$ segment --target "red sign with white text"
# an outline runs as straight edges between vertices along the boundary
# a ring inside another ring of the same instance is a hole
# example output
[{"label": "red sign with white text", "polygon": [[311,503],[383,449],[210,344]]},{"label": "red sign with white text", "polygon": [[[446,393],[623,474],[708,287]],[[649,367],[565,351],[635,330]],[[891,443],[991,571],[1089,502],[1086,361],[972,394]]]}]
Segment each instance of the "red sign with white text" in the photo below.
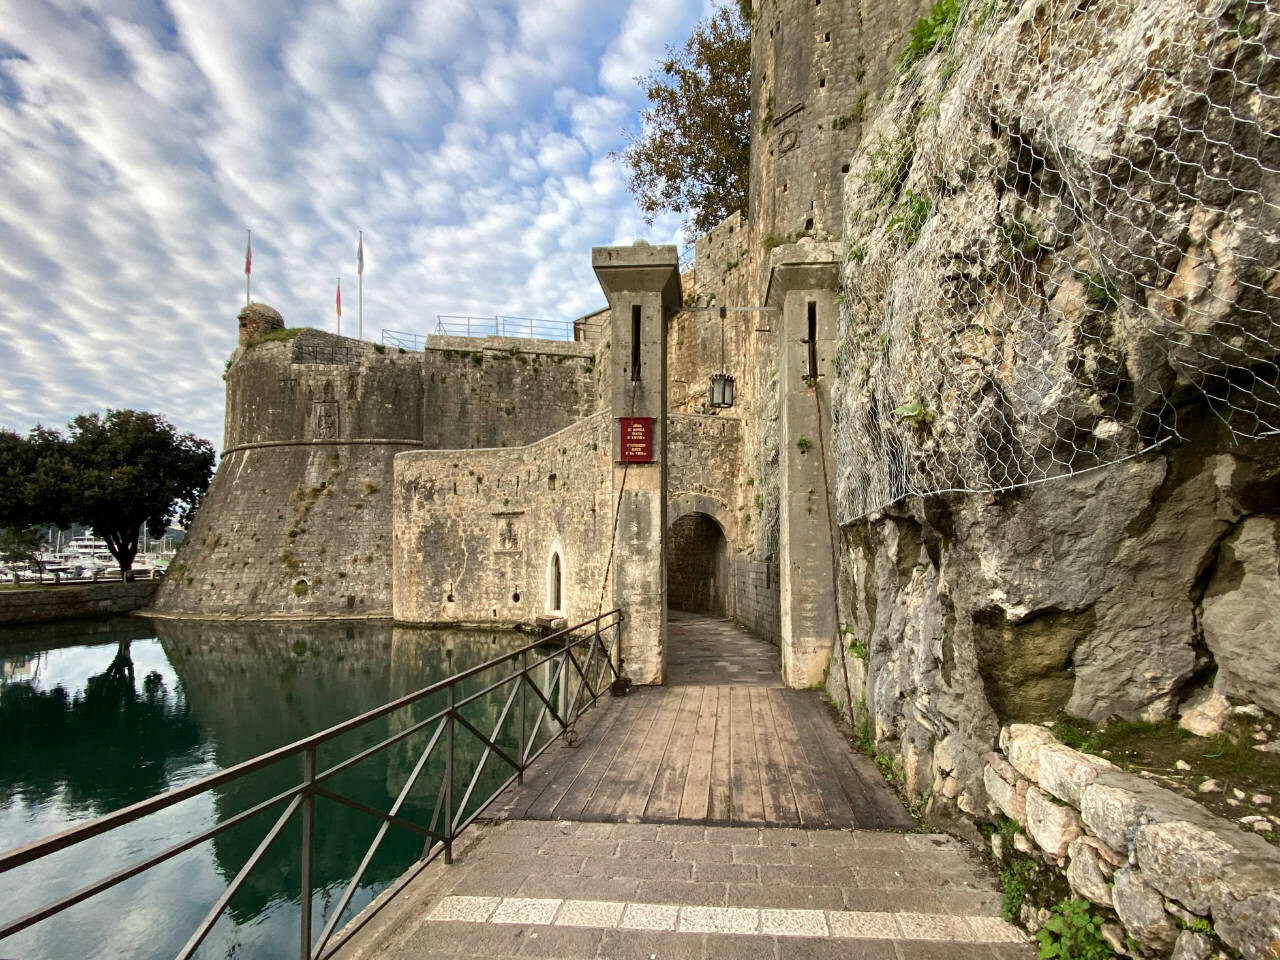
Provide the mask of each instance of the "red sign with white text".
[{"label": "red sign with white text", "polygon": [[653,418],[647,417],[619,417],[620,435],[620,461],[626,463],[647,463],[653,461]]}]

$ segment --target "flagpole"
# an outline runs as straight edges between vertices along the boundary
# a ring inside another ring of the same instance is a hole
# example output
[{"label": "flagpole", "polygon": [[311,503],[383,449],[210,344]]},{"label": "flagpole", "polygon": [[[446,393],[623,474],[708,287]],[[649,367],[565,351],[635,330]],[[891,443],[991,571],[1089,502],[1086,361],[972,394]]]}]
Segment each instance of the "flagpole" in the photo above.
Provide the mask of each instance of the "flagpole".
[{"label": "flagpole", "polygon": [[341,336],[341,307],[340,284],[341,278],[340,275],[337,279],[336,308],[337,335]]},{"label": "flagpole", "polygon": [[363,340],[363,267],[362,244],[362,231],[359,231],[359,250],[361,254],[358,273],[359,277],[359,305],[358,309],[359,327],[359,339]]},{"label": "flagpole", "polygon": [[251,305],[250,292],[251,268],[251,230],[247,230],[246,264],[245,268],[246,282],[246,306]]}]

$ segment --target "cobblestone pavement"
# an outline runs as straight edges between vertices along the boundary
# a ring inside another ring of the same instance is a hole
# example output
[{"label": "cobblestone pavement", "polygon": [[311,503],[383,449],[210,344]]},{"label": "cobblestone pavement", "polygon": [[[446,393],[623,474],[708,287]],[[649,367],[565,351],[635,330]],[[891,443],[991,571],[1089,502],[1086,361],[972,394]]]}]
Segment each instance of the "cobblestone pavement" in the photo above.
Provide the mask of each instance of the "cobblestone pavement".
[{"label": "cobblestone pavement", "polygon": [[864,831],[551,821],[510,821],[478,828],[459,849],[454,865],[434,864],[406,888],[341,954],[348,960],[413,960],[434,956],[584,958],[656,960],[735,958],[878,960],[1029,960],[1036,954],[1022,933],[999,918],[999,898],[988,872],[959,841],[945,836]]},{"label": "cobblestone pavement", "polygon": [[780,651],[778,647],[745,632],[741,626],[730,620],[671,610],[668,623],[669,639],[667,668],[669,685],[694,684],[725,685],[743,683],[752,685],[781,687]]}]

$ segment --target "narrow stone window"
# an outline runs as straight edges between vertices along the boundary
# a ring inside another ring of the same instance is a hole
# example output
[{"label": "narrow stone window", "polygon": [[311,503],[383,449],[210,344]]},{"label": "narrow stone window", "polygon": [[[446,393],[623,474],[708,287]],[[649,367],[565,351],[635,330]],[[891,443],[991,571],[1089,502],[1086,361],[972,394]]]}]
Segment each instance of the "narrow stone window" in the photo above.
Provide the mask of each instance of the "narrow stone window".
[{"label": "narrow stone window", "polygon": [[560,612],[563,608],[562,599],[562,571],[559,553],[553,553],[548,578],[548,607],[550,612]]},{"label": "narrow stone window", "polygon": [[550,490],[555,491],[557,484],[557,475],[553,473],[548,476],[548,486]]},{"label": "narrow stone window", "polygon": [[641,306],[637,304],[632,306],[632,332],[631,355],[631,381],[637,381],[641,379],[640,369],[641,365],[640,345],[641,331]]},{"label": "narrow stone window", "polygon": [[809,301],[807,307],[807,324],[808,368],[807,377],[814,380],[818,375],[816,341],[817,327],[816,302]]}]

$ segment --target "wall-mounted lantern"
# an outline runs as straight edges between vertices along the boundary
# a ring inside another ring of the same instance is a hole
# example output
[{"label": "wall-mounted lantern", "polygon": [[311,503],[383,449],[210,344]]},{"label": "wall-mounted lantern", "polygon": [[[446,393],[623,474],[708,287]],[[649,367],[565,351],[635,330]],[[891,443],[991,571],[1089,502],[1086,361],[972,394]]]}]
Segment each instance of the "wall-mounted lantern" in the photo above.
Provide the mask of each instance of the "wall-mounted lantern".
[{"label": "wall-mounted lantern", "polygon": [[719,306],[719,316],[721,323],[721,343],[720,348],[721,372],[712,375],[710,379],[709,402],[709,407],[720,409],[732,407],[734,401],[735,383],[733,377],[724,372],[725,361],[724,336],[724,326],[727,310],[725,306]]},{"label": "wall-mounted lantern", "polygon": [[713,408],[727,408],[732,407],[734,402],[735,382],[733,377],[722,372],[711,376],[710,380],[709,405]]}]

